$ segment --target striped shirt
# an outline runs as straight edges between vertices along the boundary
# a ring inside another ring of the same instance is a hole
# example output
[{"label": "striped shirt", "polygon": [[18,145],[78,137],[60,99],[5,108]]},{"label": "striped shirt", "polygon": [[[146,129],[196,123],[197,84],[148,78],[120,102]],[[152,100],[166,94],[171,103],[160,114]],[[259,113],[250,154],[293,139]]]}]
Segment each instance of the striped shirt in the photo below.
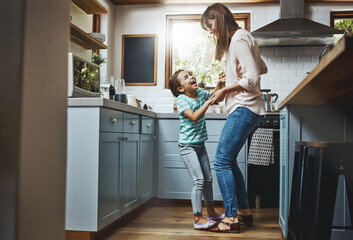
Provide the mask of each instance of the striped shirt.
[{"label": "striped shirt", "polygon": [[193,99],[184,94],[179,95],[177,101],[177,105],[178,113],[180,121],[180,126],[179,143],[186,144],[191,144],[202,143],[208,139],[206,127],[205,116],[204,114],[201,119],[197,122],[191,121],[188,117],[184,115],[184,111],[190,109],[194,112],[199,109],[210,96],[210,92],[209,92],[200,88],[196,90],[197,95],[197,99]]}]

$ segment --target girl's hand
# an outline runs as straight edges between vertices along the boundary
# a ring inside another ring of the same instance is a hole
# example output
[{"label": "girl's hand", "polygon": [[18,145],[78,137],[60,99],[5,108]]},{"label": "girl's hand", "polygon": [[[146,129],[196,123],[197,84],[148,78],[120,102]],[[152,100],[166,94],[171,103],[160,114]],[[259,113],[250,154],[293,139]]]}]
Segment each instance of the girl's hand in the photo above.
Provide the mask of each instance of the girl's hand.
[{"label": "girl's hand", "polygon": [[210,104],[212,105],[219,102],[223,101],[223,100],[225,96],[225,92],[221,89],[217,91],[213,93],[212,93],[209,99],[211,100],[211,103]]}]

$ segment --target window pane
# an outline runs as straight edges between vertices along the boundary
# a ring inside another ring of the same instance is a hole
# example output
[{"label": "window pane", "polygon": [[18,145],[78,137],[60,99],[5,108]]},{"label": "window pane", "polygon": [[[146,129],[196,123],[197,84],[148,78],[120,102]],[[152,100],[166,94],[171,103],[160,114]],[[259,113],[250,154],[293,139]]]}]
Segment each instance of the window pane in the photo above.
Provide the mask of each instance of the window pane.
[{"label": "window pane", "polygon": [[[206,87],[212,87],[216,85],[220,73],[224,71],[225,65],[224,59],[221,61],[215,61],[215,40],[213,35],[209,35],[208,32],[202,29],[199,21],[177,21],[173,22],[172,43],[172,73],[179,69],[183,69],[188,71],[192,71],[198,82],[203,84]],[[237,21],[238,25],[244,28],[244,20],[242,21]]]}]

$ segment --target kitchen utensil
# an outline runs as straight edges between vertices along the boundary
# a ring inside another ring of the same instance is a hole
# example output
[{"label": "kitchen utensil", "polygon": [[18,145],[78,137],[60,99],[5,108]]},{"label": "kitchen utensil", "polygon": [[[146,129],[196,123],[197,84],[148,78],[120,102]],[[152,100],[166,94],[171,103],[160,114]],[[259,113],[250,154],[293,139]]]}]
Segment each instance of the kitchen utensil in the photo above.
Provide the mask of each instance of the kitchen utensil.
[{"label": "kitchen utensil", "polygon": [[261,89],[261,92],[263,92],[263,96],[265,103],[265,110],[268,112],[272,112],[274,109],[274,103],[276,102],[278,98],[278,94],[272,93],[270,93],[271,89]]},{"label": "kitchen utensil", "polygon": [[137,107],[138,106],[136,101],[136,97],[132,95],[126,95],[127,99],[127,104],[131,105],[132,106]]},{"label": "kitchen utensil", "polygon": [[125,83],[124,79],[118,79],[115,81],[116,93],[119,94],[125,94]]}]

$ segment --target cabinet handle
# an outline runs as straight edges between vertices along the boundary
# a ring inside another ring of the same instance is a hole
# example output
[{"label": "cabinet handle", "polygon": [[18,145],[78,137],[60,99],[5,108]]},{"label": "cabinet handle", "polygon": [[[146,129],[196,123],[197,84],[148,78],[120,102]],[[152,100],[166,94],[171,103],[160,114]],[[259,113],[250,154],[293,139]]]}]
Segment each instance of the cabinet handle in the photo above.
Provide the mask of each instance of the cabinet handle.
[{"label": "cabinet handle", "polygon": [[120,138],[120,140],[125,141],[129,140],[128,139],[128,137],[126,136],[124,136]]},{"label": "cabinet handle", "polygon": [[130,123],[130,125],[135,125],[137,123],[133,120],[131,120]]},{"label": "cabinet handle", "polygon": [[148,122],[146,125],[147,128],[150,128],[151,126],[150,122],[149,124]]},{"label": "cabinet handle", "polygon": [[116,123],[117,121],[117,119],[113,117],[111,117],[110,120],[111,123]]}]

